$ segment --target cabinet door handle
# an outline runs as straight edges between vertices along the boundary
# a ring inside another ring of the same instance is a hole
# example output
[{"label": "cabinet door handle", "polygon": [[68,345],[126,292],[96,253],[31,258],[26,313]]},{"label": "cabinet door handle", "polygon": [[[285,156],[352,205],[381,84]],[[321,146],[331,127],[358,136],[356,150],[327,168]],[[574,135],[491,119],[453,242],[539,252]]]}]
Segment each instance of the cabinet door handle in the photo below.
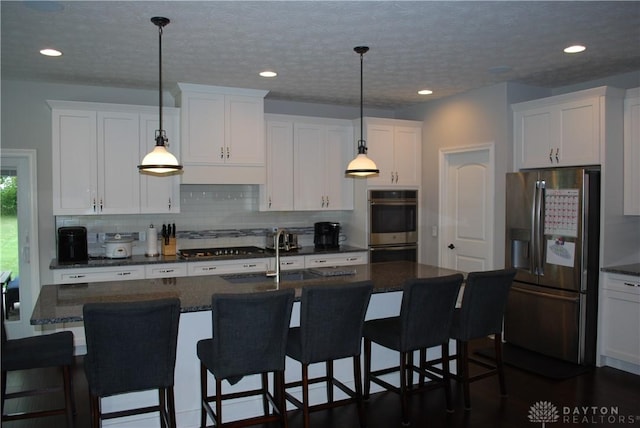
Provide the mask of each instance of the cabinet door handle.
[{"label": "cabinet door handle", "polygon": [[230,157],[230,149],[231,148],[227,147],[227,156],[226,156],[228,160]]},{"label": "cabinet door handle", "polygon": [[244,264],[243,267],[246,268],[253,268],[257,266],[256,264]]},{"label": "cabinet door handle", "polygon": [[104,211],[103,210],[103,200],[101,197],[100,202],[100,212]]},{"label": "cabinet door handle", "polygon": [[329,197],[327,194],[326,199],[326,206],[328,209],[329,205]]},{"label": "cabinet door handle", "polygon": [[224,149],[225,148],[221,147],[220,154],[220,159],[224,159]]},{"label": "cabinet door handle", "polygon": [[640,284],[636,284],[627,282],[624,282],[624,285],[634,287],[640,287]]},{"label": "cabinet door handle", "polygon": [[92,207],[93,211],[96,212],[96,200],[97,199],[93,198]]},{"label": "cabinet door handle", "polygon": [[394,173],[392,170],[391,175],[391,183],[395,182],[394,181]]},{"label": "cabinet door handle", "polygon": [[325,197],[323,196],[321,196],[321,207],[324,208],[325,206]]},{"label": "cabinet door handle", "polygon": [[270,196],[268,199],[268,208],[271,208],[272,204],[272,200]]},{"label": "cabinet door handle", "polygon": [[131,272],[118,272],[117,275],[120,276],[126,276],[131,275]]},{"label": "cabinet door handle", "polygon": [[398,183],[398,179],[399,175],[397,171],[396,170],[395,177],[395,181],[396,185]]},{"label": "cabinet door handle", "polygon": [[553,163],[553,148],[551,148],[549,155],[550,164],[551,163]]},{"label": "cabinet door handle", "polygon": [[172,202],[170,196],[168,199],[168,209],[171,210],[172,206]]},{"label": "cabinet door handle", "polygon": [[556,148],[555,159],[556,159],[556,163],[559,163],[559,148]]}]

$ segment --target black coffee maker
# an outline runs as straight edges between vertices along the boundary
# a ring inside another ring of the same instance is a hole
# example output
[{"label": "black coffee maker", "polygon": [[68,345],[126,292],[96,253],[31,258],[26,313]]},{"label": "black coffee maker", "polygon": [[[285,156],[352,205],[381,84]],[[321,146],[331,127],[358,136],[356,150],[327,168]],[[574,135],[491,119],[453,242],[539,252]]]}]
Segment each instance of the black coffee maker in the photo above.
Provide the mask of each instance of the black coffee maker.
[{"label": "black coffee maker", "polygon": [[339,242],[340,224],[336,222],[318,222],[314,224],[314,243],[316,249],[335,249],[339,248]]},{"label": "black coffee maker", "polygon": [[82,263],[88,261],[87,231],[85,227],[60,227],[58,230],[58,263]]}]

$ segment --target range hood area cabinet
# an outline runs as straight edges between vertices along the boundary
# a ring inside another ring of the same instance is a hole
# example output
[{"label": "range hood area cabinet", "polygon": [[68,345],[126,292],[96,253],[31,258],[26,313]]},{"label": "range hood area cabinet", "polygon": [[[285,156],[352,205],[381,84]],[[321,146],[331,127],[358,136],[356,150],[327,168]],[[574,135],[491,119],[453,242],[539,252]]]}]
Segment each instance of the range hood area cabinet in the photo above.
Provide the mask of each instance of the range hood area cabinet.
[{"label": "range hood area cabinet", "polygon": [[[90,215],[156,213],[180,213],[179,176],[158,177],[139,174],[137,166],[142,158],[155,144],[154,135],[158,125],[158,107],[48,100],[52,113],[52,163],[53,215]],[[170,150],[179,152],[179,110],[174,108],[163,108],[163,123],[169,139]]]},{"label": "range hood area cabinet", "polygon": [[617,88],[609,87],[599,87],[515,104],[511,106],[514,114],[514,157],[515,169],[594,165],[600,165],[604,160],[605,143],[608,135],[616,126],[611,124],[611,117],[618,116],[614,120],[619,120],[625,91]]},{"label": "range hood area cabinet", "polygon": [[264,211],[292,211],[352,210],[354,206],[354,179],[346,177],[344,172],[347,164],[355,155],[355,146],[351,121],[346,120],[284,115],[266,115],[267,163],[267,183],[261,187],[261,200],[260,209]]},{"label": "range hood area cabinet", "polygon": [[264,184],[266,179],[265,174],[264,100],[268,91],[179,83],[175,99],[181,110],[181,142],[182,147],[180,159],[183,165],[182,184]]},{"label": "range hood area cabinet", "polygon": [[[381,173],[367,178],[367,186],[404,187],[420,187],[421,174],[422,122],[405,120],[380,118],[365,117],[363,130],[368,149],[368,156],[376,163]],[[358,132],[360,128],[360,119],[355,119],[353,128]]]}]

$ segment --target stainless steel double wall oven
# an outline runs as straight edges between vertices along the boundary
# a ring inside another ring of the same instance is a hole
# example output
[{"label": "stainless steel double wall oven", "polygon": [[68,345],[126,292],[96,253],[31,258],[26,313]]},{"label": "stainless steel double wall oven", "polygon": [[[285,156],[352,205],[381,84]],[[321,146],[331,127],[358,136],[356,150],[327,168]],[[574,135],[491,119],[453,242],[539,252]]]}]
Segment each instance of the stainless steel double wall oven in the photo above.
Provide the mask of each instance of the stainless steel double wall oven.
[{"label": "stainless steel double wall oven", "polygon": [[417,261],[418,225],[418,205],[417,190],[369,190],[369,222],[370,226],[369,237],[370,262],[405,260]]}]

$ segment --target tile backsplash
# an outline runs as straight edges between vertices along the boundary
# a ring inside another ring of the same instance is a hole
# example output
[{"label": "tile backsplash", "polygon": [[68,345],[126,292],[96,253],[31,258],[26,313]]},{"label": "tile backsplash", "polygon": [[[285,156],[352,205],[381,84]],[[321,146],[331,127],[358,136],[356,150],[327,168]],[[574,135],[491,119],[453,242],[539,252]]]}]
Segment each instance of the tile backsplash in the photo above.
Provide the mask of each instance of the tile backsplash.
[{"label": "tile backsplash", "polygon": [[82,216],[55,216],[56,228],[64,226],[83,226],[87,228],[89,251],[91,255],[99,255],[103,253],[102,242],[106,234],[138,234],[139,239],[133,247],[133,254],[144,254],[145,250],[146,231],[152,223],[159,230],[163,224],[175,223],[177,231],[177,248],[196,248],[253,245],[265,246],[265,233],[275,227],[281,227],[293,229],[300,234],[300,245],[313,245],[313,223],[321,221],[332,221],[343,222],[348,213],[343,211],[309,211],[263,212],[259,211],[259,185],[181,185],[181,212],[177,214],[146,214],[124,215]]}]

